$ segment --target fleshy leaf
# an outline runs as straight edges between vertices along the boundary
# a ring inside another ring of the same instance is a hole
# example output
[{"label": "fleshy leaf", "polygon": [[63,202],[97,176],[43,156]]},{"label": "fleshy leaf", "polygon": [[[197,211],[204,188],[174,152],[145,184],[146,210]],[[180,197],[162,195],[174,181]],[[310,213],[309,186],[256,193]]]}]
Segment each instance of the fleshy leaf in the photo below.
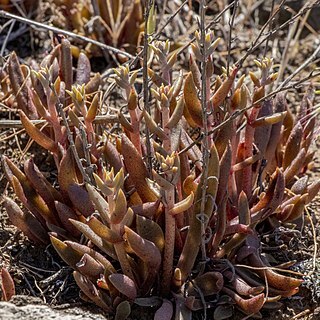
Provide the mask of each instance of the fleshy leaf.
[{"label": "fleshy leaf", "polygon": [[23,111],[19,111],[21,121],[23,126],[27,132],[29,136],[45,149],[50,151],[53,153],[57,153],[58,149],[57,148],[57,144],[34,125],[28,118]]},{"label": "fleshy leaf", "polygon": [[1,268],[0,279],[1,277],[1,288],[3,297],[1,298],[5,301],[9,301],[15,294],[15,285],[13,280],[10,274],[6,268]]},{"label": "fleshy leaf", "polygon": [[154,194],[150,189],[146,181],[146,179],[148,176],[147,170],[145,164],[137,150],[129,139],[126,135],[122,135],[121,146],[121,152],[123,156],[125,165],[128,172],[132,180],[139,195],[144,202],[152,202],[158,200]]},{"label": "fleshy leaf", "polygon": [[131,300],[134,300],[137,296],[137,289],[135,284],[134,281],[124,274],[115,273],[108,276],[109,279],[116,289]]}]

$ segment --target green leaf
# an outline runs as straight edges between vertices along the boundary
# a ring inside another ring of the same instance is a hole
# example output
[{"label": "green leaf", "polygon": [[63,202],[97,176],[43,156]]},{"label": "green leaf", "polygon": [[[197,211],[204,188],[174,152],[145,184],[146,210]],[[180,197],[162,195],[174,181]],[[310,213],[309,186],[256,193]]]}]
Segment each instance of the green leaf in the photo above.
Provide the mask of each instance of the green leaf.
[{"label": "green leaf", "polygon": [[149,11],[149,15],[147,23],[147,34],[150,35],[154,33],[156,28],[156,10],[154,4],[154,0],[153,0]]}]

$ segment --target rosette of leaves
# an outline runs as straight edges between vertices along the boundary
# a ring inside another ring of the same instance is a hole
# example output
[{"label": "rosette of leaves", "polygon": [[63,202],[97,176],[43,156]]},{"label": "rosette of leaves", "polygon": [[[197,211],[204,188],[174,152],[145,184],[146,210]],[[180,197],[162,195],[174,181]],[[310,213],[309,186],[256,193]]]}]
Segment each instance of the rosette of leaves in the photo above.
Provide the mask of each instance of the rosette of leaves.
[{"label": "rosette of leaves", "polygon": [[[236,307],[246,314],[258,314],[262,308],[279,308],[281,299],[298,293],[301,280],[274,270],[261,251],[260,234],[281,224],[294,223],[303,215],[304,208],[320,190],[320,182],[309,183],[306,172],[312,163],[313,153],[310,149],[316,121],[312,115],[313,91],[311,86],[302,100],[298,115],[292,116],[283,92],[268,100],[263,99],[266,91],[277,76],[272,71],[272,60],[266,58],[256,62],[259,72],[240,76],[236,66],[218,76],[214,75],[211,56],[218,43],[210,31],[205,38],[209,55],[207,65],[207,127],[211,135],[204,137],[210,147],[206,175],[202,161],[203,137],[196,140],[190,135],[193,127],[204,128],[200,97],[201,75],[198,68],[200,36],[192,48],[190,71],[184,77],[181,72],[176,79],[172,73],[177,56],[170,53],[170,43],[155,42],[152,46],[155,58],[149,69],[154,100],[147,106],[143,106],[135,89],[136,73],[123,66],[115,71],[115,80],[124,93],[124,103],[117,113],[123,132],[116,140],[100,138],[95,132],[87,114],[95,114],[95,98],[86,98],[86,86],[72,87],[64,105],[72,124],[70,130],[75,140],[74,148],[69,139],[56,142],[57,150],[46,148],[55,156],[58,172],[59,192],[47,182],[28,159],[22,172],[8,159],[3,160],[6,174],[18,197],[29,211],[22,212],[8,197],[5,202],[10,219],[33,240],[47,242],[46,231],[51,230],[51,242],[62,258],[75,270],[74,275],[84,298],[92,301],[107,311],[125,319],[133,304],[158,306],[155,319],[171,319],[174,309],[177,317],[191,319],[193,311],[209,307],[215,309],[215,318],[220,319]],[[74,149],[80,158],[89,159],[82,148],[89,137],[92,148],[90,163],[95,165],[87,176],[76,161]],[[24,125],[28,134],[40,145],[43,138],[54,142],[55,134],[28,128],[29,121],[25,121]],[[151,154],[147,154],[145,129],[148,128]],[[67,131],[67,127],[58,119],[61,132]],[[43,202],[49,209],[49,203],[55,211],[40,209]],[[153,156],[153,168],[149,168],[148,157]],[[81,233],[87,239],[80,244],[78,240]],[[86,134],[74,137],[78,131]],[[45,80],[39,82],[45,88]]]},{"label": "rosette of leaves", "polygon": [[84,35],[86,34],[86,30],[85,26],[92,17],[92,9],[90,0],[78,1],[80,0],[53,0],[49,1],[53,12],[53,22],[55,26],[59,27]]},{"label": "rosette of leaves", "polygon": [[[135,53],[139,38],[140,33],[143,29],[143,8],[140,0],[100,0],[88,1],[52,0],[54,15],[53,23],[57,26],[62,28],[66,28],[71,31],[91,37],[97,40],[113,46],[117,48],[121,48],[130,53]],[[88,45],[85,51],[96,54],[96,49],[92,48],[92,45]]]},{"label": "rosette of leaves", "polygon": [[[82,53],[79,58],[75,75],[73,74],[70,44],[67,40],[63,40],[42,62],[40,66],[35,64],[31,67],[20,64],[15,53],[11,54],[6,71],[4,71],[4,102],[11,108],[15,107],[19,110],[20,118],[25,130],[32,139],[51,154],[58,169],[58,175],[59,191],[53,187],[39,170],[32,158],[27,160],[23,164],[23,171],[9,159],[3,157],[2,162],[5,173],[19,199],[28,210],[23,212],[16,203],[9,199],[5,200],[7,209],[12,221],[33,240],[38,243],[47,243],[48,239],[47,231],[52,231],[62,235],[66,238],[78,238],[80,234],[67,219],[71,218],[78,219],[80,214],[87,216],[93,213],[93,207],[90,202],[86,190],[81,185],[87,176],[81,174],[74,158],[75,153],[81,156],[85,153],[82,142],[82,136],[92,147],[92,156],[88,161],[96,162],[98,155],[92,123],[96,115],[99,105],[99,96],[100,74],[90,77],[90,64],[88,58]],[[38,126],[34,121],[44,119],[47,124],[42,127]],[[75,121],[76,125],[65,120],[67,116]],[[83,195],[80,202],[76,199],[79,194]]]},{"label": "rosette of leaves", "polygon": [[105,29],[104,36],[106,43],[109,43],[118,48],[123,48],[129,52],[135,53],[140,33],[143,29],[142,25],[143,23],[143,8],[140,0],[133,0],[127,1],[119,0],[115,1],[103,0],[99,0],[98,3],[100,14],[102,21],[102,28]]}]

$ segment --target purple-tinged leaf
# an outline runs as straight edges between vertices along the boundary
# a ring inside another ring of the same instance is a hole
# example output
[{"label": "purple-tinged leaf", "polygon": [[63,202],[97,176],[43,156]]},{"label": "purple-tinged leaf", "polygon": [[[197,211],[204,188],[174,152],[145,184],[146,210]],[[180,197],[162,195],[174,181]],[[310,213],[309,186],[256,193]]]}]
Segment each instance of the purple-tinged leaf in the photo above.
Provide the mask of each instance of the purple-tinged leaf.
[{"label": "purple-tinged leaf", "polygon": [[116,289],[131,300],[133,301],[137,296],[137,289],[135,284],[134,281],[124,274],[115,273],[108,276],[109,279]]},{"label": "purple-tinged leaf", "polygon": [[165,299],[164,299],[162,304],[160,308],[156,311],[154,316],[154,320],[171,320],[173,315],[173,306],[171,302],[169,300]]},{"label": "purple-tinged leaf", "polygon": [[3,295],[2,299],[5,301],[9,301],[15,294],[15,285],[13,280],[10,274],[6,268],[1,268],[0,279],[1,279],[1,283],[2,295]]}]

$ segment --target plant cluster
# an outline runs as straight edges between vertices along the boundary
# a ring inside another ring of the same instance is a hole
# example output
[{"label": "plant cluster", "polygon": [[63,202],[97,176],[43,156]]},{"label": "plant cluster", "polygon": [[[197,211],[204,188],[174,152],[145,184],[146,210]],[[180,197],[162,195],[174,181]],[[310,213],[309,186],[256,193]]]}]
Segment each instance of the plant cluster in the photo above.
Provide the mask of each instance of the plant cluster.
[{"label": "plant cluster", "polygon": [[[2,162],[7,179],[24,208],[8,197],[4,197],[4,204],[11,222],[35,243],[46,244],[50,241],[63,260],[74,269],[74,278],[81,290],[81,296],[122,320],[129,316],[132,304],[157,307],[154,319],[171,319],[174,311],[178,318],[191,319],[193,311],[214,308],[215,320],[231,316],[234,305],[247,315],[256,315],[264,308],[279,308],[279,299],[296,294],[302,281],[273,269],[261,251],[260,233],[280,225],[297,221],[303,215],[305,207],[320,190],[320,182],[309,183],[306,173],[312,164],[313,152],[310,148],[314,136],[315,120],[312,114],[313,88],[309,88],[302,100],[299,112],[294,116],[288,107],[284,92],[265,100],[266,92],[277,76],[272,70],[272,60],[267,58],[255,62],[258,70],[246,77],[236,65],[219,76],[215,74],[211,57],[219,42],[209,30],[205,36],[206,65],[205,80],[199,66],[203,59],[200,34],[196,33],[196,41],[191,47],[189,73],[176,75],[173,71],[177,58],[177,53],[171,53],[169,42],[153,42],[150,46],[154,54],[149,63],[152,99],[143,103],[138,91],[139,73],[124,65],[114,70],[114,81],[123,93],[124,107],[116,100],[116,115],[122,131],[111,131],[108,123],[99,131],[95,122],[102,107],[101,79],[98,73],[91,77],[89,59],[81,52],[74,73],[70,43],[64,38],[39,65],[21,65],[13,52],[6,69],[1,71],[2,100],[10,107],[18,107],[23,127],[31,138],[52,155],[58,172],[56,184],[51,184],[30,158],[23,162],[23,169],[4,156]],[[204,113],[200,94],[204,80],[206,84]],[[208,163],[203,161],[204,147],[208,148]],[[205,127],[208,134],[197,136],[197,130]],[[36,119],[46,119],[46,125],[38,127]]]},{"label": "plant cluster", "polygon": [[[119,49],[118,52],[125,51],[129,56],[129,53],[135,54],[141,41],[141,37],[144,27],[143,10],[144,6],[140,0],[56,0],[36,1],[24,0],[19,3],[8,0],[0,0],[0,9],[11,14],[21,14],[22,12],[30,17],[38,14],[37,21],[41,15],[50,15],[52,24],[56,27],[61,28],[61,31],[72,32],[76,36],[84,36],[96,41],[101,44],[105,44]],[[88,56],[99,56],[103,53],[106,59],[110,61],[110,54],[113,61],[117,58],[124,59],[124,54],[116,57],[103,49],[102,51],[95,45],[89,43],[83,48]],[[79,55],[81,51],[78,46],[72,44],[72,51],[75,56]]]},{"label": "plant cluster", "polygon": [[[85,35],[99,41],[113,46],[131,53],[135,53],[139,40],[140,33],[143,29],[143,7],[140,0],[105,0],[83,1],[78,0],[74,1],[66,0],[52,0],[49,1],[53,15],[53,24],[58,27],[72,31],[78,34]],[[97,54],[97,48],[92,47],[92,45],[88,45],[85,50],[91,54]],[[75,51],[79,48],[74,47]]]}]

